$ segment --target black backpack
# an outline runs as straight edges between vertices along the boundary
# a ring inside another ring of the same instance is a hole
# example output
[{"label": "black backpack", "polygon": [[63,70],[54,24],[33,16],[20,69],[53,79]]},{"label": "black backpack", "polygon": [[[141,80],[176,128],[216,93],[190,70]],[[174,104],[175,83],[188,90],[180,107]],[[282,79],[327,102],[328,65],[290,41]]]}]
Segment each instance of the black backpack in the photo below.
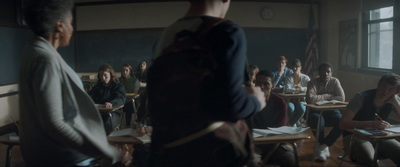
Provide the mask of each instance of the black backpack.
[{"label": "black backpack", "polygon": [[[149,109],[157,113],[153,114],[153,122],[157,122],[167,127],[169,123],[174,124],[181,121],[191,123],[188,119],[193,118],[197,120],[203,119],[209,119],[210,117],[204,115],[204,111],[200,111],[204,103],[207,96],[204,94],[212,85],[218,65],[210,45],[206,40],[206,36],[213,27],[227,20],[210,17],[204,17],[203,23],[198,28],[195,32],[184,30],[176,34],[174,41],[169,47],[165,48],[159,57],[155,59],[152,65],[149,69],[147,86],[149,102]],[[169,122],[177,119],[178,122]]]},{"label": "black backpack", "polygon": [[[152,136],[152,154],[154,154],[155,164],[162,164],[168,166],[210,166],[211,164],[221,166],[243,166],[252,155],[251,150],[249,133],[244,132],[237,136],[221,138],[216,136],[214,130],[197,136],[209,126],[217,121],[214,115],[213,111],[208,111],[206,106],[211,104],[208,98],[215,88],[213,87],[218,67],[218,62],[212,48],[206,38],[213,27],[228,20],[210,17],[202,17],[203,22],[195,32],[184,30],[176,34],[175,38],[172,44],[163,51],[159,57],[155,59],[152,65],[149,69],[147,87],[149,111],[154,129]],[[233,144],[238,141],[238,136],[244,139],[240,144]],[[172,147],[167,147],[172,143],[179,143]],[[246,153],[239,151],[245,149]],[[179,142],[182,140],[186,142]]]}]

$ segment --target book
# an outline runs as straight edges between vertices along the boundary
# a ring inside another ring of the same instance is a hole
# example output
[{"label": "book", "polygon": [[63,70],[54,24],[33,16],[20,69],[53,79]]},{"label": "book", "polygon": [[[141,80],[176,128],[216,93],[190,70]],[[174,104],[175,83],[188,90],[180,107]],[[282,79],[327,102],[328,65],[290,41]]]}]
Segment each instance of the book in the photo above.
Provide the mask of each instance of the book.
[{"label": "book", "polygon": [[386,136],[387,134],[387,133],[380,131],[382,130],[374,129],[359,129],[355,128],[354,130],[355,130],[365,135],[380,136]]},{"label": "book", "polygon": [[294,127],[286,126],[282,126],[277,128],[273,128],[269,127],[268,129],[253,129],[253,136],[254,138],[259,137],[263,137],[272,135],[287,134],[296,134],[301,133],[309,129],[309,127]]},{"label": "book", "polygon": [[337,105],[342,104],[347,104],[347,102],[337,101],[339,100],[332,100],[328,101],[322,100],[324,101],[319,101],[314,104],[319,105],[330,105],[335,104],[333,105],[339,104]]},{"label": "book", "polygon": [[131,128],[125,128],[127,129],[118,130],[114,131],[109,134],[110,137],[134,137],[140,140],[144,143],[149,143],[151,142],[151,138],[150,135],[146,134],[147,135],[140,136],[137,132],[137,131]]}]

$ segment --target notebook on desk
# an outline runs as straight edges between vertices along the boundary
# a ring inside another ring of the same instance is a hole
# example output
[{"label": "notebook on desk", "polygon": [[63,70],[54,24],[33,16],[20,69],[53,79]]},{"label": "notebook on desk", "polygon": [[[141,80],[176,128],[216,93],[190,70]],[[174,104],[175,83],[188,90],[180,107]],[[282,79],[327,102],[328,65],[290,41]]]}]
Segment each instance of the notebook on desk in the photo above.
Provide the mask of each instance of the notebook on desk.
[{"label": "notebook on desk", "polygon": [[386,136],[387,134],[387,133],[380,131],[382,130],[374,129],[359,129],[355,128],[354,130],[355,130],[365,135],[380,136]]},{"label": "notebook on desk", "polygon": [[400,124],[396,124],[398,125],[392,125],[388,128],[384,130],[395,133],[400,133]]},{"label": "notebook on desk", "polygon": [[347,104],[347,102],[337,101],[339,100],[333,100],[327,101],[323,100],[325,101],[319,101],[315,103],[315,104],[319,106],[322,105],[334,105]]},{"label": "notebook on desk", "polygon": [[128,136],[134,137],[142,141],[144,142],[142,143],[148,143],[152,140],[151,139],[150,135],[138,136],[140,135],[136,132],[137,131],[131,128],[125,128],[127,129],[118,130],[114,131],[109,134],[110,137],[130,137]]},{"label": "notebook on desk", "polygon": [[287,134],[296,134],[304,132],[310,128],[308,127],[296,127],[284,126],[280,126],[282,127],[273,128],[269,127],[268,129],[253,129],[253,136],[254,138],[259,137],[263,137],[272,135]]}]

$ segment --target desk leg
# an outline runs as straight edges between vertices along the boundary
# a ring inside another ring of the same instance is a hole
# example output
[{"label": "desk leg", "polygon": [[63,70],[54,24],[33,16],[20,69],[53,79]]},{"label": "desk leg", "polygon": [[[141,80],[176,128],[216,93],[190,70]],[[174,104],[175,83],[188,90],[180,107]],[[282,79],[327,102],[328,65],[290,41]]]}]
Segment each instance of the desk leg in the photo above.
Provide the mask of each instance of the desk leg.
[{"label": "desk leg", "polygon": [[322,116],[322,115],[324,111],[321,111],[318,119],[317,130],[316,128],[317,133],[316,131],[315,141],[314,150],[312,162],[312,166],[314,166],[314,162],[316,157],[316,152],[317,154],[316,150],[318,149],[317,147],[319,136],[320,134],[321,136],[320,131],[320,124]]},{"label": "desk leg", "polygon": [[10,166],[11,156],[11,152],[14,145],[13,144],[9,144],[11,145],[8,145],[7,150],[6,161],[6,165],[4,166],[9,167]]},{"label": "desk leg", "polygon": [[134,98],[132,98],[132,103],[134,111],[134,115],[135,119],[134,122],[137,122],[137,112],[136,103]]},{"label": "desk leg", "polygon": [[376,166],[378,166],[378,156],[377,158],[378,154],[378,150],[379,142],[380,141],[376,142],[374,149],[375,153],[374,151],[374,159],[373,157],[374,166],[378,167]]},{"label": "desk leg", "polygon": [[300,166],[299,162],[298,149],[297,145],[294,141],[292,144],[294,149],[295,158],[296,164],[298,167]]}]

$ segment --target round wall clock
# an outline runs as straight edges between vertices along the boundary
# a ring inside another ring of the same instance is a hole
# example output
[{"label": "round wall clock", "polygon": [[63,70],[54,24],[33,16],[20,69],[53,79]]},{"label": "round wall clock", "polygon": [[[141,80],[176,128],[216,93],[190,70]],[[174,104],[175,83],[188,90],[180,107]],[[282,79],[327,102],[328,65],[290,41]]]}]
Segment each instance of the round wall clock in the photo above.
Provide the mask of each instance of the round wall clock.
[{"label": "round wall clock", "polygon": [[271,20],[274,16],[274,10],[272,8],[268,7],[263,7],[261,10],[261,17],[265,20]]}]

